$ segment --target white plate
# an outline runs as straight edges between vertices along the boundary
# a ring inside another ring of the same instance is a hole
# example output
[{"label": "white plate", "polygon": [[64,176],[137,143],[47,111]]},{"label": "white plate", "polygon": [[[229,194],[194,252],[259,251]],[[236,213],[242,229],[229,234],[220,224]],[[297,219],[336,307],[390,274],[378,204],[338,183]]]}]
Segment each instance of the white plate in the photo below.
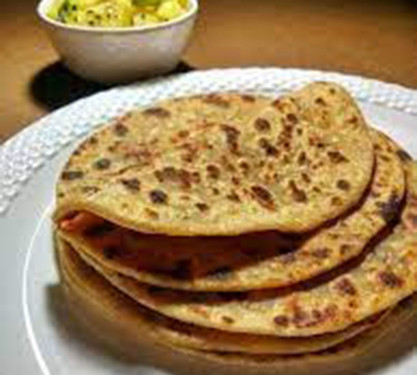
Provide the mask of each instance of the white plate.
[{"label": "white plate", "polygon": [[[0,235],[1,242],[0,265],[0,374],[32,375],[41,374],[101,374],[161,374],[159,370],[139,364],[124,363],[90,345],[68,329],[67,314],[59,294],[58,280],[53,258],[50,223],[50,213],[53,206],[54,185],[59,171],[70,152],[83,137],[101,124],[129,109],[139,106],[145,106],[166,98],[221,91],[236,91],[272,95],[276,95],[314,80],[328,80],[338,82],[346,86],[359,101],[368,119],[375,125],[390,135],[415,157],[417,157],[417,91],[376,81],[333,73],[300,70],[251,68],[195,72],[151,81],[147,83],[113,89],[76,102],[44,118],[4,144],[0,149]],[[417,373],[417,352],[415,348],[389,366],[376,370],[379,375],[409,375]]]}]

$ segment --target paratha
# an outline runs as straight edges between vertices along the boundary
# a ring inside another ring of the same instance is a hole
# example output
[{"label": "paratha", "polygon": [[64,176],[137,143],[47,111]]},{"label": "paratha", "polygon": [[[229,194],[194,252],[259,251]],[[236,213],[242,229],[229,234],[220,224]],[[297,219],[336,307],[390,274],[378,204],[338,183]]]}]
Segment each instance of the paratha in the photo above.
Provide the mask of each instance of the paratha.
[{"label": "paratha", "polygon": [[84,214],[84,220],[78,217],[72,218],[73,225],[66,224],[67,230],[60,230],[60,235],[80,252],[84,252],[105,267],[142,282],[178,289],[209,291],[229,291],[248,290],[286,286],[318,275],[356,256],[364,249],[368,242],[387,226],[392,225],[398,217],[405,190],[405,179],[403,165],[400,156],[403,152],[396,144],[381,133],[373,131],[372,136],[375,145],[376,163],[375,172],[369,189],[358,206],[335,222],[308,235],[297,239],[286,237],[276,232],[264,232],[225,238],[215,237],[173,237],[144,234],[112,225],[111,223]]},{"label": "paratha", "polygon": [[417,163],[408,163],[407,168],[407,193],[405,205],[400,222],[388,236],[342,273],[322,282],[303,285],[295,290],[291,288],[286,290],[278,289],[257,291],[242,293],[203,293],[180,291],[146,285],[102,267],[83,254],[82,257],[116,287],[140,303],[163,314],[179,320],[205,327],[214,328],[226,331],[292,337],[308,336],[339,331],[390,307],[417,291]]},{"label": "paratha", "polygon": [[262,230],[277,230],[296,233],[311,230],[336,217],[357,204],[370,182],[374,165],[374,152],[368,128],[356,103],[342,87],[329,83],[314,83],[298,91],[268,103],[263,99],[241,95],[221,94],[175,100],[126,116],[88,139],[74,152],[61,175],[58,185],[56,219],[58,221],[78,211],[86,211],[125,227],[141,232],[183,236],[233,235]]},{"label": "paratha", "polygon": [[389,315],[388,311],[378,315],[338,333],[305,338],[283,338],[268,336],[229,333],[195,326],[180,322],[157,314],[143,307],[124,296],[101,276],[85,263],[69,245],[58,238],[57,243],[60,262],[60,270],[65,286],[78,296],[78,308],[84,309],[86,304],[93,305],[104,314],[109,314],[114,319],[128,323],[131,331],[138,330],[141,336],[145,331],[160,342],[173,346],[203,351],[217,352],[290,355],[315,352],[321,351],[345,341],[381,323]]},{"label": "paratha", "polygon": [[417,315],[417,295],[415,293],[398,304],[383,321],[360,334],[340,344],[319,352],[293,355],[254,355],[242,353],[227,353],[205,352],[177,346],[168,341],[161,340],[160,343],[167,346],[176,353],[180,352],[199,361],[204,360],[222,365],[221,369],[225,370],[227,375],[234,366],[245,366],[245,370],[252,369],[257,374],[265,373],[269,374],[274,373],[279,369],[284,370],[288,374],[309,374],[313,369],[313,365],[320,366],[320,373],[332,375],[344,370],[341,374],[350,374],[362,368],[372,368],[375,364],[383,362],[378,356],[383,356],[384,361],[389,360],[389,356],[392,352],[392,344],[398,347],[399,333],[403,333],[404,327],[415,327],[412,320]]}]

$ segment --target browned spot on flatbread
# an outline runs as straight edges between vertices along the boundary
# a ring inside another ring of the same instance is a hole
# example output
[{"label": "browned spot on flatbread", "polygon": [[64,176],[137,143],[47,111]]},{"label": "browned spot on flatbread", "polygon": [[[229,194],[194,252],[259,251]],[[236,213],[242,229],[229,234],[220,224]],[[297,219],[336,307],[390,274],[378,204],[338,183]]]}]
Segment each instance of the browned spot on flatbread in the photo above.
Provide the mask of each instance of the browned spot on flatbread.
[{"label": "browned spot on flatbread", "polygon": [[273,178],[276,183],[279,183],[281,180],[281,176],[277,173],[276,172],[273,174]]},{"label": "browned spot on flatbread", "polygon": [[286,116],[286,121],[292,125],[294,125],[298,123],[298,117],[293,113],[288,113]]},{"label": "browned spot on flatbread", "polygon": [[263,138],[262,138],[260,139],[259,140],[259,145],[265,152],[266,156],[270,156],[277,157],[279,154],[279,152],[277,148],[270,143],[267,139]]},{"label": "browned spot on flatbread", "polygon": [[289,316],[283,315],[279,315],[274,318],[274,322],[277,326],[282,327],[287,327],[289,325],[290,321],[288,317]]},{"label": "browned spot on flatbread", "polygon": [[326,320],[331,320],[335,315],[337,311],[337,306],[335,305],[329,305],[322,310],[318,309],[313,309],[311,313],[312,314],[306,314],[304,320],[299,322],[298,327],[312,327],[326,322]]},{"label": "browned spot on flatbread", "polygon": [[222,321],[227,324],[232,324],[234,323],[234,319],[228,316],[223,315],[222,317]]},{"label": "browned spot on flatbread", "polygon": [[248,94],[244,94],[240,95],[241,99],[246,102],[250,103],[254,103],[256,101],[256,97],[252,95]]},{"label": "browned spot on flatbread", "polygon": [[304,190],[300,189],[293,180],[290,180],[289,183],[289,187],[291,191],[292,196],[295,202],[303,203],[307,201],[307,196]]},{"label": "browned spot on flatbread", "polygon": [[296,307],[294,310],[294,314],[292,319],[292,323],[296,326],[299,327],[303,327],[306,323],[308,321],[309,317],[308,313],[305,311],[300,307],[296,306]]},{"label": "browned spot on flatbread", "polygon": [[244,161],[241,161],[239,164],[240,169],[241,169],[243,174],[245,175],[250,171],[250,167],[248,163]]},{"label": "browned spot on flatbread", "polygon": [[220,168],[215,165],[211,164],[206,167],[206,168],[209,178],[217,180],[220,176]]},{"label": "browned spot on flatbread", "polygon": [[308,162],[306,152],[302,151],[299,155],[297,160],[299,165],[304,165]]},{"label": "browned spot on flatbread", "polygon": [[311,255],[315,257],[316,258],[321,259],[325,259],[329,256],[331,252],[329,248],[323,247],[319,248],[318,248],[311,251]]},{"label": "browned spot on flatbread", "polygon": [[96,136],[93,136],[89,138],[87,142],[89,143],[87,144],[94,145],[98,144],[98,140]]},{"label": "browned spot on flatbread", "polygon": [[317,186],[313,186],[312,190],[316,193],[321,194],[321,189]]},{"label": "browned spot on flatbread", "polygon": [[199,172],[197,171],[195,171],[191,173],[191,179],[193,183],[198,184],[201,182],[201,177]]},{"label": "browned spot on flatbread", "polygon": [[251,189],[252,195],[259,204],[265,208],[269,210],[273,210],[275,209],[275,205],[272,194],[264,187],[263,187],[259,185],[256,185],[251,187]]},{"label": "browned spot on flatbread", "polygon": [[167,195],[164,191],[157,189],[150,191],[149,195],[151,202],[155,204],[166,204],[168,200],[168,196]]},{"label": "browned spot on flatbread", "polygon": [[396,194],[392,194],[387,202],[383,202],[378,204],[380,209],[380,214],[386,223],[390,224],[396,221],[398,217],[400,210],[401,206],[401,202],[397,195]]},{"label": "browned spot on flatbread", "polygon": [[222,155],[221,158],[221,163],[224,168],[228,171],[233,173],[236,172],[236,168],[232,162],[229,159],[226,155]]},{"label": "browned spot on flatbread", "polygon": [[337,151],[328,151],[327,154],[331,162],[337,164],[345,162],[349,161],[348,160],[341,152],[336,150]]},{"label": "browned spot on flatbread", "polygon": [[349,253],[352,249],[352,246],[348,244],[342,244],[340,247],[340,251],[341,255],[345,255]]},{"label": "browned spot on flatbread", "polygon": [[203,203],[196,203],[195,205],[199,211],[204,212],[208,211],[209,210],[209,206],[207,204]]},{"label": "browned spot on flatbread", "polygon": [[308,174],[303,172],[301,175],[302,178],[305,183],[309,184],[311,183],[311,179]]},{"label": "browned spot on flatbread", "polygon": [[239,139],[240,131],[238,130],[234,127],[230,125],[222,125],[221,127],[224,132],[225,132],[226,136],[226,141],[231,152],[235,154],[237,154],[239,150],[238,137]]},{"label": "browned spot on flatbread", "polygon": [[163,108],[159,107],[153,107],[147,109],[143,112],[145,115],[154,116],[160,118],[169,118],[171,115],[171,113],[167,110]]},{"label": "browned spot on flatbread", "polygon": [[100,189],[100,188],[96,186],[87,185],[82,187],[81,188],[82,193],[89,194],[96,193],[101,190]]},{"label": "browned spot on flatbread", "polygon": [[279,111],[282,111],[283,110],[285,105],[284,104],[282,100],[278,98],[279,99],[274,100],[271,104],[272,107]]},{"label": "browned spot on flatbread", "polygon": [[182,130],[177,133],[177,134],[179,138],[187,138],[189,135],[189,131],[185,130]]},{"label": "browned spot on flatbread", "polygon": [[357,300],[350,300],[348,303],[349,308],[352,309],[356,309],[358,308],[358,304]]},{"label": "browned spot on flatbread", "polygon": [[198,152],[198,148],[195,146],[189,143],[184,143],[181,147],[184,151],[184,152],[181,156],[181,158],[184,162],[191,163],[195,160]]},{"label": "browned spot on flatbread", "polygon": [[403,162],[406,162],[412,160],[412,159],[411,155],[404,150],[401,149],[397,151],[397,154]]},{"label": "browned spot on flatbread", "polygon": [[203,102],[220,107],[225,109],[230,107],[230,102],[219,95],[215,94],[211,94],[204,97],[203,98]]},{"label": "browned spot on flatbread", "polygon": [[121,137],[125,136],[129,131],[127,127],[121,123],[116,123],[114,127],[114,134],[115,132],[116,136]]},{"label": "browned spot on flatbread", "polygon": [[213,189],[212,187],[212,193],[215,195],[219,195],[220,194],[220,190],[218,188],[214,187]]},{"label": "browned spot on flatbread", "polygon": [[339,309],[337,305],[333,304],[329,304],[324,310],[324,318],[329,319],[331,319],[335,317]]},{"label": "browned spot on flatbread", "polygon": [[190,172],[184,169],[179,169],[172,167],[165,167],[165,168],[155,171],[155,175],[159,182],[167,182],[178,183],[181,187],[185,189],[189,189],[193,182],[199,182],[199,174],[197,177]]},{"label": "browned spot on flatbread", "polygon": [[388,271],[383,271],[378,274],[378,277],[381,282],[386,286],[390,288],[396,288],[401,287],[404,283],[404,281],[392,271],[386,270]]},{"label": "browned spot on flatbread", "polygon": [[356,288],[354,286],[352,282],[348,278],[344,278],[340,280],[336,285],[337,290],[342,294],[345,295],[353,296],[357,294]]},{"label": "browned spot on flatbread", "polygon": [[385,155],[380,155],[380,157],[379,155],[380,159],[386,162],[390,162],[391,158],[389,156]]},{"label": "browned spot on flatbread", "polygon": [[331,204],[334,206],[339,206],[343,204],[343,200],[339,197],[337,196],[335,196],[331,198]]},{"label": "browned spot on flatbread", "polygon": [[110,168],[111,164],[111,160],[107,158],[100,158],[94,162],[93,167],[98,170],[106,170]]},{"label": "browned spot on flatbread", "polygon": [[128,141],[126,142],[120,142],[116,144],[117,150],[124,156],[128,158],[134,158],[137,163],[144,165],[148,164],[152,158],[152,154],[147,148],[142,145]]},{"label": "browned spot on flatbread", "polygon": [[79,170],[70,170],[68,171],[64,171],[61,176],[62,180],[68,181],[79,180],[77,179],[82,179],[84,175],[84,172]]},{"label": "browned spot on flatbread", "polygon": [[120,181],[123,185],[127,189],[132,192],[139,192],[141,187],[140,181],[136,178],[131,178],[127,179],[121,179]]},{"label": "browned spot on flatbread", "polygon": [[231,179],[233,184],[237,186],[239,186],[241,184],[241,180],[238,178],[234,176],[233,175],[232,179]]},{"label": "browned spot on flatbread", "polygon": [[155,220],[159,219],[159,214],[155,211],[151,209],[147,208],[145,208],[145,212],[147,216],[151,219]]},{"label": "browned spot on flatbread", "polygon": [[350,188],[350,183],[347,181],[343,179],[339,179],[336,184],[337,188],[344,191],[348,191]]},{"label": "browned spot on flatbread", "polygon": [[179,172],[178,172],[176,168],[172,167],[165,167],[161,170],[158,170],[154,173],[159,182],[164,182],[167,180],[176,180],[178,177]]},{"label": "browned spot on flatbread", "polygon": [[254,123],[254,126],[257,131],[262,132],[266,132],[270,130],[271,129],[271,125],[269,121],[263,118],[257,118]]},{"label": "browned spot on flatbread", "polygon": [[229,200],[233,202],[237,202],[235,203],[241,202],[241,200],[239,196],[236,192],[232,190],[232,191],[225,197]]}]

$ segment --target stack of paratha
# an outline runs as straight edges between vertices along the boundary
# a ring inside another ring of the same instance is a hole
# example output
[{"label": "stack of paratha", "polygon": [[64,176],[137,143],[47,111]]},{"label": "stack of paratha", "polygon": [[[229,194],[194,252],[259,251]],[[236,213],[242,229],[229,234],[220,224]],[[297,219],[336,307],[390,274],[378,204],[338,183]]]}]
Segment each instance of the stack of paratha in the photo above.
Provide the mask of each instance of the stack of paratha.
[{"label": "stack of paratha", "polygon": [[171,100],[148,109],[131,112],[86,140],[72,155],[61,175],[57,189],[57,206],[54,217],[61,273],[66,289],[112,319],[127,322],[132,332],[147,332],[150,337],[173,348],[207,356],[259,361],[309,353],[322,353],[331,348],[351,348],[356,341],[374,337],[376,328],[394,324],[410,304],[404,303],[417,289],[417,165],[388,137],[368,126],[355,102],[343,88],[331,83],[314,83],[297,92],[275,99],[239,94],[218,94]]}]

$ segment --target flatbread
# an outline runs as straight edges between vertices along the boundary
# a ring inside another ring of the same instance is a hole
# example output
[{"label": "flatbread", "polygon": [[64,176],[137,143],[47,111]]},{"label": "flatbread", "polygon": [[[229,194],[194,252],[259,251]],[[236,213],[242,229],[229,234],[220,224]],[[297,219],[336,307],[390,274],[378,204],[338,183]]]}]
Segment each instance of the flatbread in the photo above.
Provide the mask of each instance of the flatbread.
[{"label": "flatbread", "polygon": [[[361,333],[342,343],[319,352],[290,355],[276,355],[272,354],[254,355],[246,353],[208,352],[177,346],[168,341],[160,340],[161,344],[168,346],[170,349],[201,360],[203,359],[223,365],[224,370],[230,370],[235,365],[250,366],[245,369],[251,368],[260,371],[268,369],[267,374],[286,365],[292,366],[303,367],[310,365],[321,365],[325,366],[320,373],[333,375],[336,367],[339,371],[344,368],[343,374],[350,374],[362,366],[366,355],[371,354],[375,351],[381,356],[381,350],[385,356],[384,360],[388,360],[386,351],[389,347],[381,347],[381,341],[393,341],[388,338],[402,339],[397,336],[397,332],[403,329],[403,325],[409,324],[411,319],[417,315],[417,294],[413,295],[398,303],[382,321]],[[372,365],[367,357],[367,363],[364,367]],[[373,357],[378,361],[373,361],[373,365],[381,359]],[[307,366],[307,373],[313,369]],[[329,366],[334,366],[333,371],[329,370]],[[293,372],[287,368],[287,373]]]},{"label": "flatbread", "polygon": [[374,152],[367,126],[358,107],[348,93],[338,85],[327,83],[317,83],[267,104],[262,98],[223,94],[181,99],[163,103],[156,107],[129,115],[91,137],[73,153],[61,176],[58,186],[58,199],[55,217],[57,221],[77,211],[86,211],[133,230],[144,232],[183,236],[233,235],[262,230],[279,230],[285,232],[303,232],[313,229],[345,212],[359,201],[370,181],[374,164]]},{"label": "flatbread", "polygon": [[[193,368],[189,373],[202,374],[202,368],[211,373],[222,374],[238,374],[242,372],[253,375],[270,375],[279,371],[294,375],[305,375],[317,369],[321,374],[331,375],[343,369],[343,374],[350,374],[357,371],[359,367],[369,366],[371,357],[374,363],[380,361],[379,356],[385,356],[393,351],[385,343],[387,336],[395,338],[398,331],[408,324],[408,320],[417,312],[417,294],[402,301],[384,321],[361,334],[337,346],[321,352],[297,355],[254,355],[246,354],[205,352],[183,347],[168,340],[163,336],[153,335],[155,325],[141,314],[141,308],[112,287],[103,287],[104,278],[91,277],[91,269],[82,263],[80,267],[72,261],[70,267],[60,262],[63,282],[71,306],[81,319],[89,318],[85,323],[87,328],[99,327],[102,340],[111,340],[112,346],[127,353],[144,353],[147,359],[151,357],[151,363],[158,368],[163,368],[173,372]],[[381,342],[384,347],[381,353]]]},{"label": "flatbread", "polygon": [[297,239],[285,237],[276,232],[259,233],[226,238],[198,237],[184,238],[142,234],[112,225],[108,222],[99,219],[90,221],[78,226],[76,231],[60,230],[60,235],[80,252],[84,253],[105,267],[141,282],[177,289],[209,291],[238,291],[287,286],[310,278],[329,270],[358,255],[365,247],[380,231],[394,223],[400,213],[400,205],[405,192],[405,176],[402,162],[399,156],[402,152],[398,146],[381,133],[373,131],[372,136],[375,145],[376,161],[375,173],[369,189],[358,207],[332,224],[309,235]]},{"label": "flatbread", "polygon": [[139,283],[135,280],[113,272],[100,266],[85,255],[81,256],[116,287],[140,303],[163,314],[179,320],[205,327],[227,331],[288,337],[297,336],[308,336],[339,331],[388,308],[393,306],[417,290],[417,163],[408,163],[407,168],[407,196],[401,221],[391,234],[340,274],[320,282],[303,285],[297,289],[256,291],[244,293],[198,293],[171,290]]},{"label": "flatbread", "polygon": [[339,333],[306,338],[281,338],[268,336],[252,335],[229,333],[216,330],[198,327],[170,319],[150,311],[129,299],[125,297],[102,277],[85,263],[70,246],[58,238],[60,269],[65,286],[78,295],[78,299],[85,300],[77,302],[83,310],[86,303],[100,306],[102,314],[109,314],[115,319],[129,322],[131,331],[140,330],[139,336],[145,331],[159,342],[163,342],[167,345],[202,351],[214,352],[291,355],[321,351],[345,341],[379,324],[389,315],[388,311],[355,325]]}]

